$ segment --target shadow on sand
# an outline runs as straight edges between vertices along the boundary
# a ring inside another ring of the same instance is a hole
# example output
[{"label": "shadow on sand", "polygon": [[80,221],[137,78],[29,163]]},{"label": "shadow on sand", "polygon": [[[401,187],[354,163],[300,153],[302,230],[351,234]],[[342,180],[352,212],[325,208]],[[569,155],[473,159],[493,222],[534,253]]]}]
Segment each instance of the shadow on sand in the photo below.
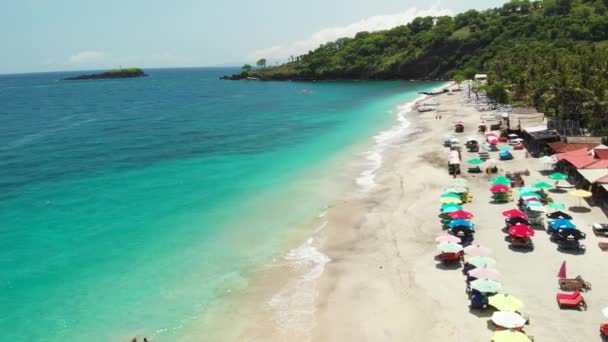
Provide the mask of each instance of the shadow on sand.
[{"label": "shadow on sand", "polygon": [[569,210],[575,213],[587,213],[591,211],[591,209],[587,207],[581,206],[572,206],[568,208],[570,209]]}]

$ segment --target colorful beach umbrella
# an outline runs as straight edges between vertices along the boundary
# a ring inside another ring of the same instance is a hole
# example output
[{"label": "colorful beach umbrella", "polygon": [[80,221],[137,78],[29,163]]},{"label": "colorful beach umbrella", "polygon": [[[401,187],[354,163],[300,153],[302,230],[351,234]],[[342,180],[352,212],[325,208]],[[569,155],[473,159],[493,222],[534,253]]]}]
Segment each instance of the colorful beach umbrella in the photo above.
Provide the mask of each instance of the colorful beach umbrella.
[{"label": "colorful beach umbrella", "polygon": [[554,202],[550,202],[547,204],[550,208],[558,210],[562,210],[566,209],[566,208],[565,204]]},{"label": "colorful beach umbrella", "polygon": [[468,191],[466,187],[464,186],[451,186],[443,189],[445,193],[446,192],[461,193],[465,193]]},{"label": "colorful beach umbrella", "polygon": [[448,242],[455,243],[460,243],[461,241],[462,240],[458,237],[450,234],[445,234],[445,233],[436,237],[435,240],[438,243],[444,243]]},{"label": "colorful beach umbrella", "polygon": [[531,185],[534,187],[540,189],[551,189],[555,187],[553,185],[543,181],[541,181]]},{"label": "colorful beach umbrella", "polygon": [[554,229],[572,229],[576,228],[576,225],[569,220],[565,219],[557,219],[549,222],[549,225]]},{"label": "colorful beach umbrella", "polygon": [[447,214],[461,210],[461,208],[455,207],[446,207],[442,209],[442,214]]},{"label": "colorful beach umbrella", "polygon": [[497,185],[499,184],[511,186],[512,180],[507,177],[503,176],[498,176],[493,179],[492,182],[493,185]]},{"label": "colorful beach umbrella", "polygon": [[476,226],[471,222],[467,220],[461,219],[455,219],[449,223],[449,225],[451,228],[458,227],[466,227],[472,229]]},{"label": "colorful beach umbrella", "polygon": [[548,218],[553,219],[557,219],[561,218],[571,220],[574,218],[570,215],[561,211],[555,211],[555,212],[548,214],[547,215]]},{"label": "colorful beach umbrella", "polygon": [[571,196],[581,198],[587,198],[592,196],[592,193],[581,189],[577,189],[569,193]]},{"label": "colorful beach umbrella", "polygon": [[458,204],[462,203],[462,200],[457,198],[449,197],[444,197],[446,198],[442,198],[439,200],[443,203],[454,203]]},{"label": "colorful beach umbrella", "polygon": [[516,188],[516,189],[520,195],[528,193],[535,193],[536,191],[536,189],[535,188],[527,187],[518,187],[520,188]]},{"label": "colorful beach umbrella", "polygon": [[519,314],[514,312],[502,311],[498,311],[493,313],[491,319],[494,324],[498,326],[511,329],[516,328],[522,327],[526,324],[526,319]]},{"label": "colorful beach umbrella", "polygon": [[564,260],[561,265],[557,275],[559,277],[557,278],[563,279],[567,278],[566,261]]},{"label": "colorful beach umbrella", "polygon": [[485,162],[479,158],[473,158],[471,159],[470,159],[466,162],[468,163],[476,165],[482,164]]},{"label": "colorful beach umbrella", "polygon": [[523,199],[530,199],[528,198],[540,199],[541,196],[538,194],[533,192],[529,192],[529,193],[520,194],[520,197]]},{"label": "colorful beach umbrella", "polygon": [[499,150],[504,151],[510,151],[513,149],[509,146],[504,146],[499,148],[501,149]]},{"label": "colorful beach umbrella", "polygon": [[528,200],[526,201],[526,205],[528,208],[537,207],[541,207],[543,206],[542,202],[541,202],[537,200]]},{"label": "colorful beach umbrella", "polygon": [[495,293],[501,290],[502,288],[502,284],[493,280],[487,279],[479,279],[472,281],[470,284],[471,289],[473,289],[478,291],[482,293]]},{"label": "colorful beach umbrella", "polygon": [[559,172],[555,172],[548,176],[550,179],[557,180],[564,180],[568,179],[568,176],[565,174]]},{"label": "colorful beach umbrella", "polygon": [[492,342],[531,342],[532,340],[526,335],[522,332],[512,329],[496,331],[492,338]]},{"label": "colorful beach umbrella", "polygon": [[511,226],[508,231],[510,235],[517,237],[523,237],[521,238],[527,237],[531,237],[535,235],[535,231],[529,226],[522,224],[516,224],[518,225]]},{"label": "colorful beach umbrella", "polygon": [[501,282],[502,278],[501,274],[496,270],[492,268],[475,268],[475,269],[468,271],[467,274],[471,277],[473,277],[477,279],[488,279],[493,280],[499,282]]},{"label": "colorful beach umbrella", "polygon": [[446,192],[448,193],[444,193],[439,197],[441,198],[445,198],[450,197],[454,198],[461,199],[461,196],[459,194],[450,192]]},{"label": "colorful beach umbrella", "polygon": [[488,257],[480,256],[476,256],[467,260],[468,263],[476,267],[481,268],[494,268],[496,265],[496,260],[492,258]]},{"label": "colorful beach umbrella", "polygon": [[512,209],[502,212],[502,215],[508,218],[514,218],[519,217],[527,220],[528,218],[528,216],[524,213],[521,211],[517,209]]},{"label": "colorful beach umbrella", "polygon": [[463,210],[459,210],[448,214],[448,218],[449,217],[453,219],[465,219],[467,220],[473,218],[474,215],[471,213]]},{"label": "colorful beach umbrella", "polygon": [[466,187],[468,185],[468,181],[466,179],[462,178],[455,178],[457,179],[453,179],[452,184],[456,186],[457,187]]},{"label": "colorful beach umbrella", "polygon": [[500,311],[505,311],[512,312],[521,310],[524,306],[523,302],[517,298],[509,294],[497,294],[488,298],[488,304],[494,307]]},{"label": "colorful beach umbrella", "polygon": [[492,186],[490,189],[491,192],[496,193],[507,192],[511,189],[507,186],[502,184],[499,184]]},{"label": "colorful beach umbrella", "polygon": [[465,253],[466,254],[470,256],[489,256],[492,254],[492,250],[486,247],[485,247],[478,244],[476,245],[470,245],[466,247],[463,249]]},{"label": "colorful beach umbrella", "polygon": [[463,249],[462,245],[456,243],[448,242],[438,243],[437,248],[438,250],[443,253],[457,253],[463,250]]}]

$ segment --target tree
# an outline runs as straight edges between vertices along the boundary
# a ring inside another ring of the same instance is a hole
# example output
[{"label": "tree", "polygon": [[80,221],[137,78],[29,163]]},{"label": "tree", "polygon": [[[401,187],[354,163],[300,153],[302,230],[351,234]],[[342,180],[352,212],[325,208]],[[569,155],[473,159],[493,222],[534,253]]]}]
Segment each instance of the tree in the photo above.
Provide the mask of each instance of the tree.
[{"label": "tree", "polygon": [[466,79],[465,75],[462,73],[458,73],[453,77],[454,81],[458,84],[458,88],[460,91],[461,87],[461,83],[465,81]]},{"label": "tree", "polygon": [[497,82],[485,87],[487,97],[495,103],[500,104],[507,104],[509,101],[509,94],[507,90],[506,85],[502,82]]},{"label": "tree", "polygon": [[265,58],[261,58],[263,59],[258,60],[256,64],[257,66],[261,68],[265,68],[267,63],[267,60]]},{"label": "tree", "polygon": [[252,67],[251,65],[247,64],[246,64],[242,66],[242,70],[246,72],[247,72],[251,71]]}]

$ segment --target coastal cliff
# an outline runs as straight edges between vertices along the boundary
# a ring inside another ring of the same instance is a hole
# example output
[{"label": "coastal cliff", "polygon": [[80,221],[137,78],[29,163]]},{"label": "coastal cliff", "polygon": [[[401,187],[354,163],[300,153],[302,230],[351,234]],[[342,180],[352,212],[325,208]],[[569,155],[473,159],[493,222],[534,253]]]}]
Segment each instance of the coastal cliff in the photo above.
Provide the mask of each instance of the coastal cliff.
[{"label": "coastal cliff", "polygon": [[103,79],[112,79],[127,78],[144,77],[148,76],[142,69],[136,68],[123,68],[119,69],[116,69],[101,73],[95,74],[80,75],[78,76],[65,78],[64,80],[80,80]]}]

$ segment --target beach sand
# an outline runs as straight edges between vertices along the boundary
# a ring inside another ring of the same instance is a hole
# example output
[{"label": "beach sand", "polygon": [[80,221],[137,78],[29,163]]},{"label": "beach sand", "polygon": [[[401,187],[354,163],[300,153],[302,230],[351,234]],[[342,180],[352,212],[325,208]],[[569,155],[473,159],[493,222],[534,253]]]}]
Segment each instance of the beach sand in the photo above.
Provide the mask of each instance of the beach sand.
[{"label": "beach sand", "polygon": [[[456,134],[462,142],[467,136],[482,137],[476,131],[480,113],[472,106],[466,105],[462,92],[452,96],[444,95],[434,96],[433,100],[439,102],[438,112],[408,113],[412,133],[409,139],[385,151],[383,163],[376,176],[376,186],[367,194],[345,199],[333,204],[326,212],[324,225],[308,243],[329,259],[320,259],[322,266],[312,261],[303,274],[315,269],[320,272],[306,282],[289,283],[286,277],[303,276],[297,270],[278,267],[257,280],[250,292],[266,301],[254,317],[239,316],[247,321],[245,330],[237,340],[252,341],[418,341],[442,340],[461,341],[490,341],[494,331],[489,321],[491,310],[481,313],[469,310],[464,277],[460,269],[446,269],[435,259],[436,253],[434,238],[443,231],[438,218],[442,189],[451,183],[452,178],[447,172],[447,148],[442,146],[443,136],[452,132],[454,122],[461,120],[465,123],[465,133]],[[465,205],[465,209],[475,214],[476,231],[475,242],[493,249],[498,269],[503,275],[504,291],[514,295],[525,303],[524,313],[530,317],[530,325],[524,329],[538,341],[599,341],[598,325],[605,320],[600,312],[608,303],[603,291],[608,285],[608,275],[603,271],[605,259],[589,226],[594,222],[606,222],[605,215],[595,206],[589,213],[572,213],[576,225],[587,233],[585,254],[560,253],[544,231],[538,229],[533,239],[535,246],[532,252],[512,251],[505,239],[503,211],[517,207],[515,203],[491,204],[490,179],[485,175],[462,173],[474,195],[473,202]],[[570,278],[580,274],[593,285],[593,290],[584,294],[589,311],[559,310],[555,297],[558,290],[557,271],[566,259]],[[524,177],[527,186],[541,179],[554,183],[539,172],[544,167],[537,160],[525,157],[525,151],[513,151],[514,160],[497,163],[500,172],[530,170],[530,176]],[[569,206],[578,204],[578,200],[566,194],[552,194],[556,200]],[[464,161],[477,155],[463,151]],[[491,152],[491,158],[498,160],[497,152]],[[285,295],[290,290],[292,294],[289,301]],[[283,308],[275,305],[283,299]],[[439,112],[441,120],[434,118]]]}]

